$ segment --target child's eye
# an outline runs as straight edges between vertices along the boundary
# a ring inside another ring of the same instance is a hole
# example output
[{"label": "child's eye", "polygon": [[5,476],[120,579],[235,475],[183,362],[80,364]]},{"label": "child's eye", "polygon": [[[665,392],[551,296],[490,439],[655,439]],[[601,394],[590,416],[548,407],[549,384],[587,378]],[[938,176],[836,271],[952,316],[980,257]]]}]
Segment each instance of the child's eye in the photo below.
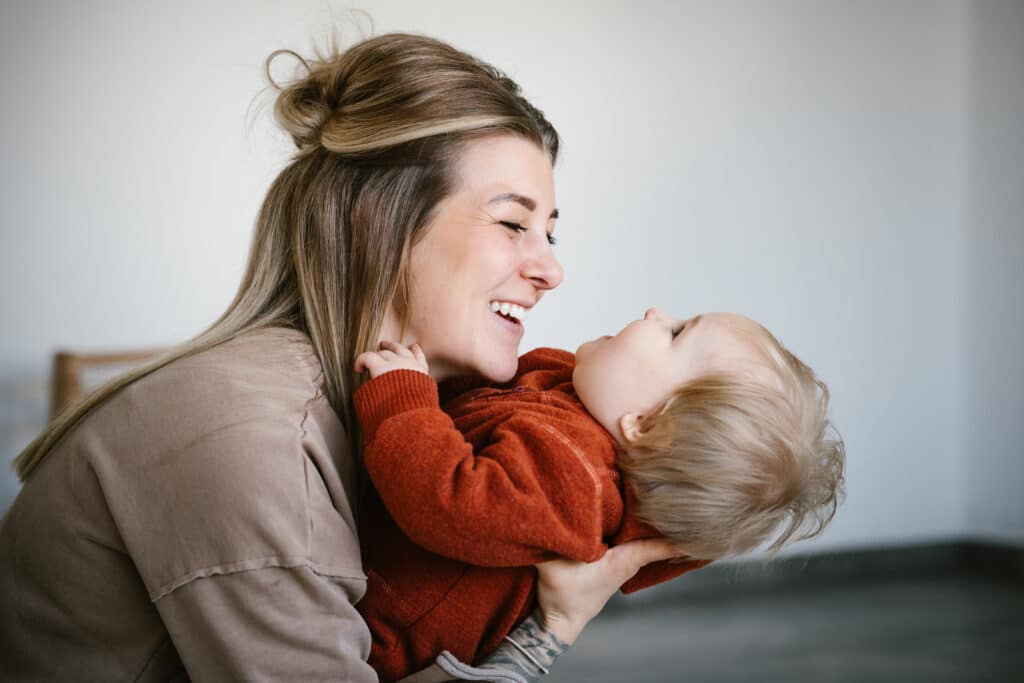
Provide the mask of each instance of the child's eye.
[{"label": "child's eye", "polygon": [[686,324],[684,321],[677,329],[673,329],[672,332],[672,338],[675,338],[677,336],[685,329]]}]

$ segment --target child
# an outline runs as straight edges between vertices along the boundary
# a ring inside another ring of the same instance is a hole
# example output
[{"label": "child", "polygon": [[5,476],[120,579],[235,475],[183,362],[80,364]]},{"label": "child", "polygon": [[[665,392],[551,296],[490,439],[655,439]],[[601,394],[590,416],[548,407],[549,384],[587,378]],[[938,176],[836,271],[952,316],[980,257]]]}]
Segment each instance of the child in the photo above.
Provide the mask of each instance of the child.
[{"label": "child", "polygon": [[670,539],[687,559],[648,565],[622,588],[625,593],[666,580],[716,559],[752,550],[779,530],[770,547],[819,534],[833,516],[841,491],[844,453],[841,440],[828,437],[827,390],[811,371],[755,322],[731,314],[707,314],[682,322],[653,309],[615,335],[585,343],[575,353],[542,348],[522,356],[516,378],[499,388],[477,380],[454,380],[442,384],[443,404],[419,348],[383,342],[381,351],[360,355],[356,366],[373,377],[354,396],[365,439],[365,465],[375,488],[363,511],[359,530],[369,590],[358,606],[374,634],[370,661],[384,682],[426,667],[443,648],[468,662],[488,654],[531,609],[536,575],[532,565],[559,556],[593,562],[611,545],[660,534]]}]

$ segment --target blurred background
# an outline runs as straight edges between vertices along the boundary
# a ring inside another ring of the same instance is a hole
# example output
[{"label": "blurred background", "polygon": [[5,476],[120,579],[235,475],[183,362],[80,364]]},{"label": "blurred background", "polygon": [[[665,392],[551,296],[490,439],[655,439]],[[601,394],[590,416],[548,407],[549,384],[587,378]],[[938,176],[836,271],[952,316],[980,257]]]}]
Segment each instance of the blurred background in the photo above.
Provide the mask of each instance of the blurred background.
[{"label": "blurred background", "polygon": [[[515,2],[363,0],[375,34],[397,30],[435,35],[504,69],[558,128],[565,144],[556,171],[559,247],[567,279],[531,316],[523,346],[565,346],[618,329],[653,304],[682,317],[713,309],[741,312],[762,322],[831,386],[834,422],[846,440],[848,499],[823,537],[794,547],[790,556],[891,557],[913,548],[999,548],[1020,576],[1024,531],[1024,361],[1024,2],[982,0]],[[309,54],[336,26],[347,43],[369,31],[366,17],[332,1],[72,2],[2,0],[0,4],[0,460],[0,513],[19,489],[9,463],[46,423],[54,351],[105,352],[170,346],[202,330],[227,306],[240,277],[253,221],[264,192],[292,150],[272,124],[262,60],[279,47]],[[274,73],[285,78],[293,67],[285,58]]]}]

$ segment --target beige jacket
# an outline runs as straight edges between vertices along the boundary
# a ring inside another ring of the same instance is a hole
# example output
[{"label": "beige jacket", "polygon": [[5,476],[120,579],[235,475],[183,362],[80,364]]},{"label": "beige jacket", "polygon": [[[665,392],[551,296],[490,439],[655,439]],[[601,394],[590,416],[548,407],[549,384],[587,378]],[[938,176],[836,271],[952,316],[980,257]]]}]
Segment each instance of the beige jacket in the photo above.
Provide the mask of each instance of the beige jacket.
[{"label": "beige jacket", "polygon": [[264,329],[188,359],[179,360],[126,388],[99,408],[54,449],[31,476],[0,525],[0,680],[150,681],[193,680],[376,681],[365,661],[371,644],[368,630],[352,606],[366,590],[352,511],[355,473],[341,424],[321,393],[320,367],[305,337],[292,331]]}]

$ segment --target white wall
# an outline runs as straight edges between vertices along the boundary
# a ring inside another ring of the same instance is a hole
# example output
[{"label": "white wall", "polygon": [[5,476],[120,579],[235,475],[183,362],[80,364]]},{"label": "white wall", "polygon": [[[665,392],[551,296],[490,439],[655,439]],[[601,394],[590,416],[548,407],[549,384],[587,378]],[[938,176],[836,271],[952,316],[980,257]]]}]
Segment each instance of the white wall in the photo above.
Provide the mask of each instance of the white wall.
[{"label": "white wall", "polygon": [[[614,330],[653,303],[681,314],[733,309],[761,320],[826,379],[834,394],[834,415],[849,448],[848,500],[818,549],[956,537],[968,530],[965,439],[967,267],[967,6],[962,2],[777,2],[515,3],[502,10],[485,3],[450,0],[427,3],[366,1],[378,31],[406,30],[437,35],[507,70],[555,123],[565,138],[556,178],[560,207],[559,250],[569,277],[532,317],[523,349],[542,344],[573,347],[586,337]],[[279,46],[307,50],[331,18],[325,0],[221,2],[191,3],[6,3],[0,10],[0,95],[3,99],[0,279],[0,449],[8,461],[41,424],[48,358],[57,346],[102,349],[167,344],[191,335],[213,319],[234,293],[255,209],[288,149],[250,103],[263,86],[260,61]],[[985,501],[987,465],[971,460],[971,500]],[[1021,471],[1007,460],[995,476]],[[991,349],[1015,364],[1009,346]]]},{"label": "white wall", "polygon": [[1024,2],[984,2],[972,6],[970,40],[971,86],[968,223],[968,304],[965,326],[967,331],[968,427],[964,455],[968,477],[968,528],[975,535],[1024,545],[1024,362],[1020,361],[1024,346],[1024,104]]}]

